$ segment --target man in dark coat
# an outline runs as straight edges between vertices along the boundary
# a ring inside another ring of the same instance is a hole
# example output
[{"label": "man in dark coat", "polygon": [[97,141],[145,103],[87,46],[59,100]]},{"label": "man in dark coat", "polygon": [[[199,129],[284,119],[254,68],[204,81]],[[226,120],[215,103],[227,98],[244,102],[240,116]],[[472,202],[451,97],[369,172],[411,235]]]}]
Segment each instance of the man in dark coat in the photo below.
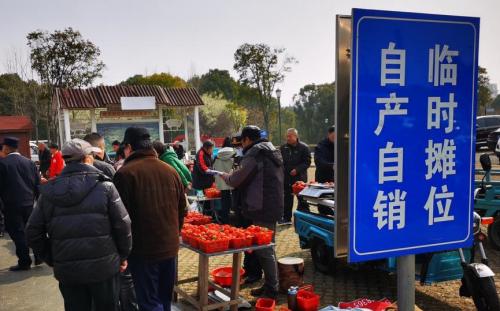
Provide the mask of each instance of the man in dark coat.
[{"label": "man in dark coat", "polygon": [[106,144],[104,138],[101,134],[95,132],[88,134],[84,137],[84,140],[88,141],[92,146],[97,146],[103,151],[95,155],[95,159],[98,160],[105,162],[111,165],[113,165],[113,161],[111,160],[109,156],[106,152]]},{"label": "man in dark coat", "polygon": [[[274,147],[272,143],[260,138],[260,129],[255,126],[247,126],[242,130],[241,139],[244,154],[240,164],[240,168],[230,174],[226,173],[222,175],[223,180],[230,186],[239,189],[241,194],[242,214],[254,224],[275,231],[277,221],[281,220],[283,212],[283,162],[280,151]],[[250,293],[255,296],[264,296],[276,299],[279,290],[276,255],[273,247],[253,252],[264,272],[265,278],[265,283],[263,287],[254,290]]]},{"label": "man in dark coat", "polygon": [[123,166],[115,175],[114,182],[130,215],[132,222],[133,246],[129,261],[140,310],[171,310],[171,302],[175,276],[175,261],[179,248],[179,234],[186,211],[186,202],[183,185],[177,172],[169,165],[158,159],[157,155],[153,148],[149,133],[145,128],[130,127],[125,131],[124,143],[132,149],[132,153],[127,157]]},{"label": "man in dark coat", "polygon": [[49,169],[51,161],[52,156],[48,148],[47,147],[44,143],[39,143],[38,145],[39,165],[39,170],[42,175],[46,178],[48,178],[47,173]]},{"label": "man in dark coat", "polygon": [[[4,205],[4,211],[6,231],[8,232],[16,247],[16,254],[18,258],[18,265],[9,268],[13,271],[29,270],[32,263],[30,256],[25,234],[25,227],[33,209],[34,202],[38,196],[40,179],[38,171],[35,164],[30,160],[22,156],[18,151],[18,139],[13,137],[6,137],[3,143],[3,151],[6,156],[0,162],[0,199]],[[35,260],[35,264],[40,264],[39,260]]]},{"label": "man in dark coat", "polygon": [[335,126],[331,126],[328,130],[328,136],[324,139],[319,142],[316,147],[314,157],[316,167],[315,178],[317,182],[321,183],[330,182],[334,182],[334,164],[335,156],[334,152],[335,144]]},{"label": "man in dark coat", "polygon": [[80,139],[73,139],[63,146],[62,153],[67,165],[60,176],[42,186],[39,202],[30,219],[26,230],[29,244],[38,255],[54,268],[54,276],[59,282],[59,287],[64,300],[65,310],[100,311],[118,311],[119,273],[127,268],[127,257],[131,249],[131,224],[129,216],[116,189],[109,178],[92,166],[93,158],[92,153],[100,150]]},{"label": "man in dark coat", "polygon": [[91,144],[92,146],[100,149],[100,152],[96,153],[94,157],[94,161],[93,165],[111,179],[113,179],[114,175],[116,171],[110,161],[106,161],[106,154],[104,149],[104,139],[100,134],[96,133],[92,133],[85,136],[84,140]]},{"label": "man in dark coat", "polygon": [[[299,181],[307,182],[307,171],[311,163],[311,154],[308,146],[299,140],[297,129],[292,128],[287,130],[287,143],[280,148],[284,164],[284,216],[281,224],[291,224],[294,196],[292,188],[293,184]],[[304,210],[308,209],[307,203],[299,198],[298,201],[298,209]]]}]

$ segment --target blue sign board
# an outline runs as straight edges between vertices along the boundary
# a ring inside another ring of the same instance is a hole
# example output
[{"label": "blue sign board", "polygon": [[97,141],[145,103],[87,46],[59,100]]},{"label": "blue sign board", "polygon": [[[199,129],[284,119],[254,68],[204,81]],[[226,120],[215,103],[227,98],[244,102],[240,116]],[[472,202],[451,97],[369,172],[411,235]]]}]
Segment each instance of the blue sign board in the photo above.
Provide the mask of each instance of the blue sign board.
[{"label": "blue sign board", "polygon": [[477,68],[479,29],[479,19],[475,18],[353,9],[352,18],[352,48],[351,115],[350,172],[349,261],[354,262],[397,256],[452,249],[471,245],[472,238],[473,192],[472,186],[475,157],[475,116],[477,97]]}]

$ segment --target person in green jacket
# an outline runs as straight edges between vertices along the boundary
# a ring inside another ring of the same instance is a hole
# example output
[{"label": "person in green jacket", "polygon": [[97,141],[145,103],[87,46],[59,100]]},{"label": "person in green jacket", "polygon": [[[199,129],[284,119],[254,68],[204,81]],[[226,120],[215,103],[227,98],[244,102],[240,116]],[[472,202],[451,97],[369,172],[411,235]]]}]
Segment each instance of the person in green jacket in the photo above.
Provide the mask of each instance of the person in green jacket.
[{"label": "person in green jacket", "polygon": [[179,175],[184,186],[187,188],[189,187],[192,181],[191,173],[184,163],[179,159],[175,151],[164,144],[160,141],[156,141],[152,144],[157,153],[159,157],[159,159],[173,167]]}]

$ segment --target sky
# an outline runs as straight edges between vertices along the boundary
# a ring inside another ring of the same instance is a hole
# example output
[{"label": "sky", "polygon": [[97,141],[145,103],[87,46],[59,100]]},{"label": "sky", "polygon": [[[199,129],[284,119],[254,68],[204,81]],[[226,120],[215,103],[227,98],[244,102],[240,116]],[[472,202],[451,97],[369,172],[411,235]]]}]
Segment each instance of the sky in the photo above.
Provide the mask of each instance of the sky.
[{"label": "sky", "polygon": [[336,14],[349,15],[352,8],[363,8],[480,17],[481,21],[479,56],[479,64],[487,68],[492,83],[500,83],[500,19],[500,0],[429,0],[409,1],[375,0],[371,1],[339,0],[169,0],[44,0],[0,0],[0,72],[5,72],[5,64],[13,50],[27,54],[26,35],[31,31],[39,29],[51,31],[71,26],[82,33],[83,37],[92,41],[100,48],[106,68],[101,79],[97,80],[96,84],[114,85],[135,74],[150,74],[158,72],[168,72],[186,79],[196,74],[200,75],[213,68],[226,69],[236,78],[236,73],[232,70],[234,52],[242,43],[265,43],[273,47],[286,48],[287,54],[294,57],[299,61],[278,87],[282,90],[282,104],[292,105],[292,98],[305,84],[333,82],[335,78],[335,18]]}]

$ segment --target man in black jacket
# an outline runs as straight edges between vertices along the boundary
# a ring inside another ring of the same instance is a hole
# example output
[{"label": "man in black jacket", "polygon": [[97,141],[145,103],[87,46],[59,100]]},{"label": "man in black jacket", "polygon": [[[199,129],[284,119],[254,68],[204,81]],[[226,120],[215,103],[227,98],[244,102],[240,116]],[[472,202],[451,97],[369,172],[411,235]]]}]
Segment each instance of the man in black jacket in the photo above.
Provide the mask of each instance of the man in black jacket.
[{"label": "man in black jacket", "polygon": [[[19,140],[13,137],[6,137],[3,143],[3,151],[6,156],[0,162],[0,199],[4,205],[5,227],[16,247],[16,254],[18,258],[18,264],[10,268],[10,271],[14,271],[29,270],[32,263],[30,256],[25,234],[25,227],[33,209],[34,200],[38,197],[39,185],[40,180],[36,166],[32,161],[24,157],[17,151]],[[39,264],[38,260],[35,260],[35,264]]]},{"label": "man in black jacket", "polygon": [[[242,130],[241,139],[244,154],[241,161],[239,169],[229,174],[225,173],[221,176],[228,185],[238,189],[241,195],[242,215],[256,225],[276,231],[276,222],[282,218],[283,210],[283,161],[280,151],[274,147],[272,143],[260,138],[260,129],[255,126],[247,126]],[[276,255],[273,247],[253,252],[251,255],[245,254],[245,262],[257,259],[264,272],[265,282],[263,287],[252,290],[251,294],[255,296],[265,296],[275,299],[279,290]]]},{"label": "man in black jacket", "polygon": [[335,126],[331,126],[328,130],[328,136],[324,139],[319,142],[316,147],[314,157],[316,167],[315,178],[317,182],[321,183],[330,182],[334,182],[334,164],[335,156],[334,152],[335,144],[334,146],[335,138]]},{"label": "man in black jacket", "polygon": [[92,133],[85,136],[84,140],[94,147],[99,148],[100,151],[94,155],[94,159],[93,166],[99,170],[105,175],[111,179],[113,179],[114,175],[116,172],[111,162],[106,160],[107,155],[104,149],[104,138],[100,134],[96,133]]},{"label": "man in black jacket", "polygon": [[[292,216],[294,193],[293,195],[292,185],[298,181],[307,182],[307,171],[311,163],[311,154],[308,146],[299,140],[297,129],[292,128],[287,130],[287,143],[280,148],[284,164],[284,216],[280,224],[291,224]],[[299,198],[298,201],[298,209],[304,210],[308,209],[307,203]]]},{"label": "man in black jacket", "polygon": [[54,276],[59,282],[59,287],[64,300],[65,310],[70,311],[75,310],[118,311],[119,272],[125,270],[132,243],[130,218],[115,187],[110,180],[92,165],[94,159],[92,153],[100,151],[83,140],[73,139],[64,145],[62,153],[67,165],[60,176],[41,187],[41,194],[38,205],[29,220],[26,231],[29,244],[38,255],[54,268]]}]

